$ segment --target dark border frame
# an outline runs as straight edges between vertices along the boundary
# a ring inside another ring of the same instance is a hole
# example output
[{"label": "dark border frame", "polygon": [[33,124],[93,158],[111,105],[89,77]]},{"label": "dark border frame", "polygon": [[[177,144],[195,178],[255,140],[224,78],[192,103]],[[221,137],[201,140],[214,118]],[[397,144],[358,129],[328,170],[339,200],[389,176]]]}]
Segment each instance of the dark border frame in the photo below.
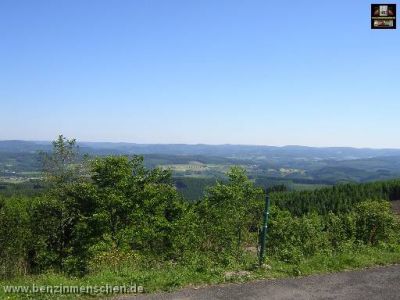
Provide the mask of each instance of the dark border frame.
[{"label": "dark border frame", "polygon": [[[392,3],[380,3],[378,4],[371,4],[371,29],[385,30],[389,29],[390,30],[396,29],[397,13],[397,11],[396,4]],[[373,20],[374,14],[373,16],[374,8],[381,5],[385,5],[392,6],[394,9],[393,27],[375,27],[374,24],[374,18]]]}]

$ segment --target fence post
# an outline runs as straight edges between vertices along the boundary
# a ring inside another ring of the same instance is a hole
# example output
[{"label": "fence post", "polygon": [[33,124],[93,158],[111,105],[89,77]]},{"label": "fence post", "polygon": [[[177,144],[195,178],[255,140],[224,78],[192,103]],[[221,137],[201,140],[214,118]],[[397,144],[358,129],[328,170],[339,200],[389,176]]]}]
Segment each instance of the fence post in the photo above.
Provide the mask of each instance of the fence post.
[{"label": "fence post", "polygon": [[264,259],[266,242],[266,238],[268,226],[269,211],[270,201],[269,195],[266,192],[265,205],[263,217],[263,222],[260,240],[260,247],[259,262],[259,266],[262,266]]}]

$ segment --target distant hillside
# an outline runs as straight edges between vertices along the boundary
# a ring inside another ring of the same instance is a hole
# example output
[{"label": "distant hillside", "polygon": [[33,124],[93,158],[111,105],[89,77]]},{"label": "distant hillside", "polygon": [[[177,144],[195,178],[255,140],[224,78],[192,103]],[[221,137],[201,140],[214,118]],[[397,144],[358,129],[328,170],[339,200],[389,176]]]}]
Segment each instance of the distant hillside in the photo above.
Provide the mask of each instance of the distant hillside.
[{"label": "distant hillside", "polygon": [[21,153],[30,153],[39,151],[43,151],[51,149],[51,143],[49,142],[24,141],[17,140],[8,140],[4,141],[0,141],[0,152]]},{"label": "distant hillside", "polygon": [[[182,193],[189,199],[195,200],[202,196],[205,187],[211,185],[218,178],[223,178],[228,169],[233,165],[238,165],[246,169],[249,176],[260,186],[267,187],[277,184],[283,184],[291,189],[308,189],[343,182],[365,182],[377,180],[400,178],[400,149],[382,149],[332,148],[320,148],[297,146],[276,147],[272,146],[222,145],[146,144],[87,142],[79,142],[80,152],[94,156],[114,154],[118,155],[129,154],[139,154],[144,156],[145,165],[150,168],[159,166],[172,171],[177,186]],[[41,166],[38,155],[38,151],[50,151],[52,147],[51,142],[45,141],[0,141],[0,182],[21,182],[39,178]]]},{"label": "distant hillside", "polygon": [[[325,160],[329,159],[338,160],[344,160],[391,156],[400,156],[400,149],[370,149],[342,147],[329,147],[323,148],[299,146],[286,146],[282,147],[270,146],[240,145],[211,145],[199,144],[195,145],[181,144],[146,144],[124,143],[94,142],[79,142],[82,151],[96,154],[100,153],[109,154],[115,153],[124,154],[158,154],[181,155],[197,155],[252,159],[261,160],[265,159],[276,160],[282,159],[313,160]],[[30,152],[40,150],[48,150],[51,146],[51,142],[35,141],[0,141],[0,152]]]}]

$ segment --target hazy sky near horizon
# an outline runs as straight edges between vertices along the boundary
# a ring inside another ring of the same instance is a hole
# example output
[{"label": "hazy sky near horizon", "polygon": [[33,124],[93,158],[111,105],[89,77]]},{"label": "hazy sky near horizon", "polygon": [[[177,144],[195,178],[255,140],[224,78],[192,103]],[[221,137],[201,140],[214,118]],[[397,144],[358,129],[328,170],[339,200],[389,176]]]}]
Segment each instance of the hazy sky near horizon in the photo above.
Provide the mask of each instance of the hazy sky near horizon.
[{"label": "hazy sky near horizon", "polygon": [[206,0],[186,1],[118,0],[114,1],[88,0],[35,1],[1,0],[0,5],[0,139],[52,140],[60,133],[86,141],[119,141],[143,143],[184,143],[286,145],[376,147],[400,147],[399,133],[400,129],[400,30],[370,30],[370,1],[262,1]]}]

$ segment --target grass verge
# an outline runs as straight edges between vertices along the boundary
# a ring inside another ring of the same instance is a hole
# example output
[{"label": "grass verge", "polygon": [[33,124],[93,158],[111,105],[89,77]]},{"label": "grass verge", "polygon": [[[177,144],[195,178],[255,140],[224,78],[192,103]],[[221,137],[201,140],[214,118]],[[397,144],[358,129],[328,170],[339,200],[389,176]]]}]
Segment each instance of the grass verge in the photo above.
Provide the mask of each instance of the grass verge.
[{"label": "grass verge", "polygon": [[272,259],[267,259],[267,265],[263,268],[257,268],[254,264],[254,257],[246,260],[242,265],[233,266],[229,268],[203,266],[199,263],[191,265],[180,265],[166,264],[147,269],[134,269],[130,267],[110,268],[105,267],[103,271],[88,275],[82,278],[68,277],[64,275],[55,273],[49,273],[36,276],[26,276],[7,281],[0,281],[0,299],[76,299],[111,298],[113,294],[103,295],[105,294],[89,295],[85,293],[72,294],[19,292],[8,293],[4,290],[8,286],[26,286],[30,287],[51,286],[85,286],[128,285],[134,284],[143,286],[144,292],[149,293],[159,291],[172,291],[187,286],[200,286],[230,282],[243,282],[258,279],[284,278],[298,276],[302,276],[377,266],[400,263],[400,245],[393,246],[383,244],[378,247],[356,246],[351,246],[336,253],[320,253],[311,257],[294,262],[284,262]]}]

